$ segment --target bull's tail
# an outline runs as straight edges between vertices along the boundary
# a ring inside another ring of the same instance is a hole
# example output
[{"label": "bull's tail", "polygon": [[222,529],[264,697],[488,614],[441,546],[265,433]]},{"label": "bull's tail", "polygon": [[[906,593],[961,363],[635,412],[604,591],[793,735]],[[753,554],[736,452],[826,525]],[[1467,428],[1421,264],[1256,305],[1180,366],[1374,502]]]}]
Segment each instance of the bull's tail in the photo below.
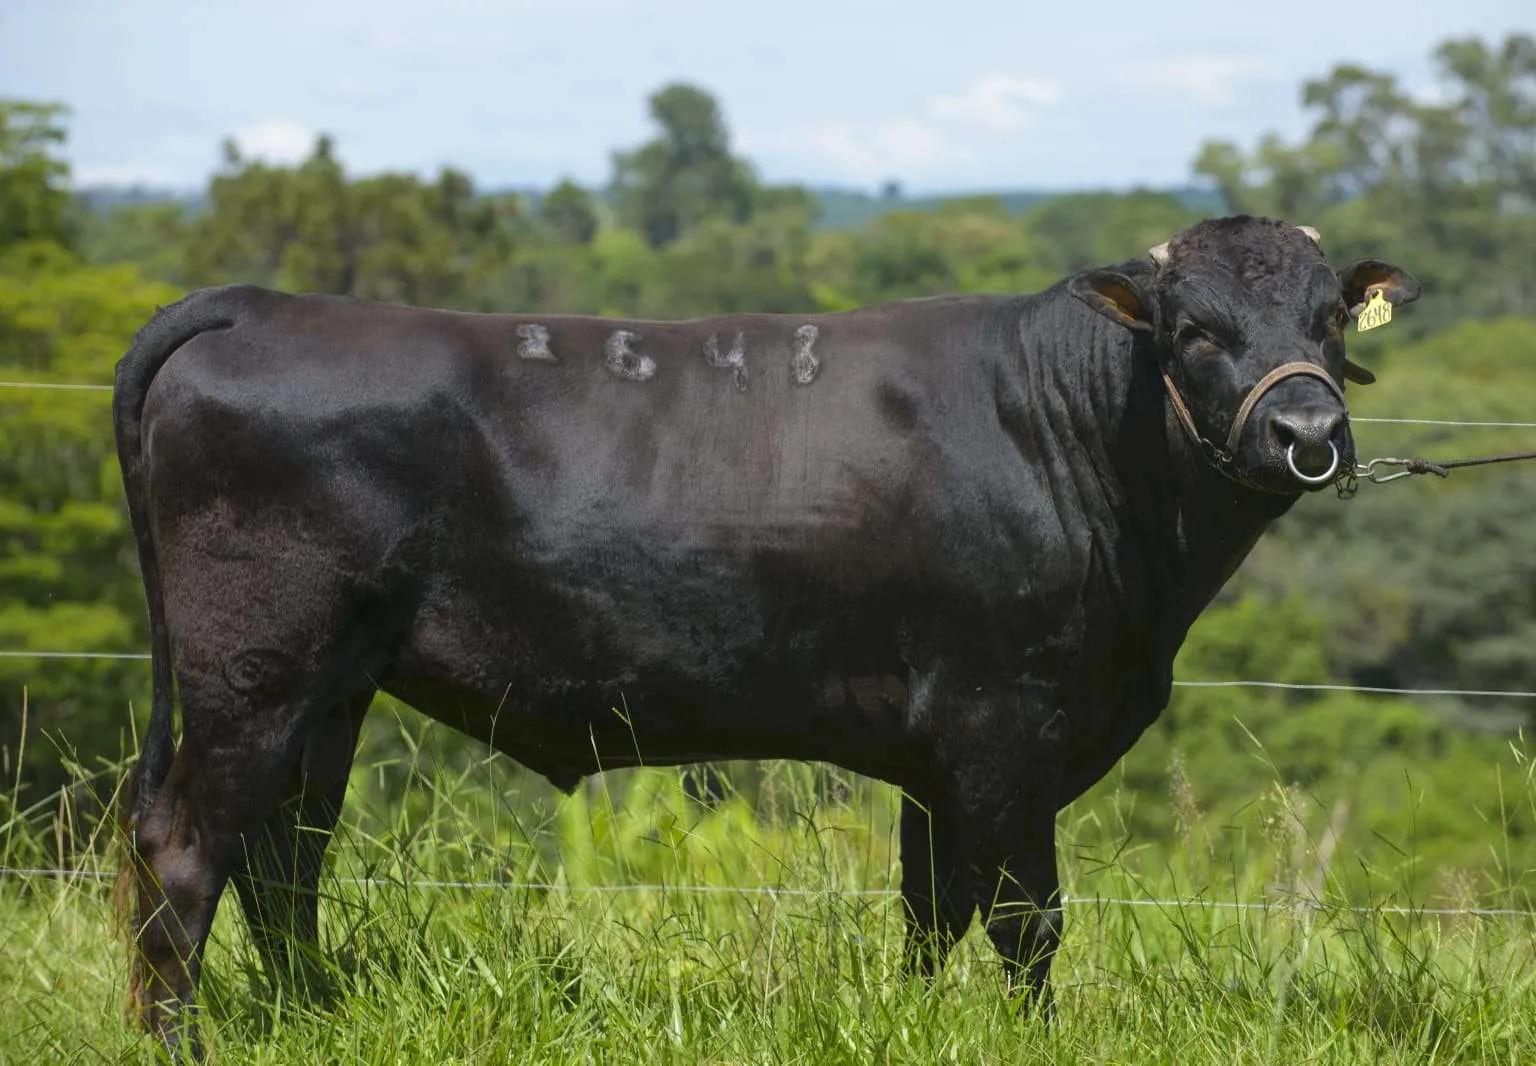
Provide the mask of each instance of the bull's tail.
[{"label": "bull's tail", "polygon": [[131,347],[117,365],[114,385],[113,418],[116,443],[129,516],[147,601],[152,665],[152,699],[148,725],[139,756],[118,799],[119,840],[128,853],[119,865],[116,896],[120,917],[131,922],[131,891],[136,865],[135,826],[165,780],[175,753],[173,734],[174,677],[159,566],[150,517],[150,499],[144,471],[141,423],[146,396],[158,371],[176,350],[199,334],[233,325],[240,304],[229,288],[201,290],[157,312],[138,332]]}]

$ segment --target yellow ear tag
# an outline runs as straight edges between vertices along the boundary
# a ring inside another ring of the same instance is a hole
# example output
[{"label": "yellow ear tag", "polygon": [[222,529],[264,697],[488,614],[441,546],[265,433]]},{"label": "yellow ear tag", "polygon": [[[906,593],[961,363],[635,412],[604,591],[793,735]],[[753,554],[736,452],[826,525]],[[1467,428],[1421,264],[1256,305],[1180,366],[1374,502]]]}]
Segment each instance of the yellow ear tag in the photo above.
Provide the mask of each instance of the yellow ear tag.
[{"label": "yellow ear tag", "polygon": [[1392,305],[1385,299],[1381,290],[1377,289],[1372,292],[1366,305],[1357,317],[1357,332],[1364,332],[1390,323],[1392,316]]}]

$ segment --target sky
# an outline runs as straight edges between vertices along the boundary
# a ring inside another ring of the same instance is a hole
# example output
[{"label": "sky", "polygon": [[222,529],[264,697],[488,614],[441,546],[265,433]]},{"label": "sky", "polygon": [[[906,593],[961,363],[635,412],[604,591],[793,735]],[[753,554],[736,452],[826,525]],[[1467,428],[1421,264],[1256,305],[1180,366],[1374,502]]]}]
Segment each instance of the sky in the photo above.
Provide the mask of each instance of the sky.
[{"label": "sky", "polygon": [[432,0],[0,0],[0,96],[69,104],[67,153],[76,184],[129,183],[194,190],[219,166],[222,140],[233,136],[247,155],[285,164],[304,157],[318,131],[331,134],[348,172],[464,170],[485,188],[546,186],[566,176],[592,186],[608,179],[612,153],[651,136],[645,100],[659,86],[682,79],[719,99],[735,145],[767,180],[873,189],[890,178],[910,193],[1181,184],[1203,140],[1222,137],[1248,147],[1269,130],[1294,138],[1306,129],[1299,85],[1345,60],[1393,73],[1418,93],[1437,92],[1430,52],[1444,38],[1536,32],[1536,5],[1527,0],[1398,0],[1378,5],[1299,0],[1239,4],[1224,0],[1052,0],[850,1],[825,0]]}]

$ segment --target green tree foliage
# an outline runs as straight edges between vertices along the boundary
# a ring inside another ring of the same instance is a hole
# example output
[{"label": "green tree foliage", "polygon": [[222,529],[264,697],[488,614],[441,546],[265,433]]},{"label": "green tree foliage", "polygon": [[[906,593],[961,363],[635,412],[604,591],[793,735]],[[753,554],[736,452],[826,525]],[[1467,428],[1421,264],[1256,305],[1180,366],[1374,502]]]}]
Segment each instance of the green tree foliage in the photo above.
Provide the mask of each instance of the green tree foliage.
[{"label": "green tree foliage", "polygon": [[1346,63],[1302,87],[1302,103],[1315,117],[1308,139],[1293,145],[1270,133],[1249,154],[1227,141],[1206,144],[1195,164],[1196,171],[1216,183],[1232,209],[1274,215],[1320,228],[1331,258],[1345,259],[1371,255],[1413,264],[1428,292],[1410,330],[1420,334],[1465,317],[1536,313],[1536,173],[1536,37],[1515,33],[1494,47],[1476,39],[1444,42],[1433,55],[1446,89],[1444,100],[1418,100],[1389,75]]},{"label": "green tree foliage", "polygon": [[193,223],[186,248],[187,277],[196,285],[242,280],[294,291],[314,291],[412,303],[475,307],[483,305],[524,224],[521,203],[514,197],[481,197],[464,174],[445,168],[431,184],[408,175],[386,174],[353,180],[345,175],[330,137],[320,137],[309,158],[296,167],[278,167],[241,159],[233,144],[226,146],[226,167],[210,184],[208,210]]},{"label": "green tree foliage", "polygon": [[96,265],[132,264],[146,277],[186,289],[190,284],[186,266],[186,246],[189,238],[190,224],[187,208],[179,202],[156,202],[122,206],[108,211],[84,211],[80,217],[79,250],[81,257]]},{"label": "green tree foliage", "polygon": [[[1083,805],[1090,809],[1130,797],[1125,829],[1137,845],[1187,835],[1191,822],[1207,822],[1233,857],[1247,849],[1237,830],[1265,833],[1280,828],[1287,839],[1278,865],[1295,863],[1294,849],[1317,845],[1331,821],[1345,889],[1362,901],[1404,891],[1414,899],[1432,898],[1448,872],[1479,871],[1477,890],[1493,895],[1531,887],[1529,876],[1536,873],[1536,811],[1508,803],[1507,791],[1526,771],[1505,740],[1457,727],[1451,719],[1399,700],[1355,693],[1264,689],[1180,688],[1162,718],[1112,774],[1092,790]],[[1195,625],[1175,667],[1182,681],[1270,680],[1302,685],[1326,681],[1338,649],[1320,603],[1299,592],[1228,591]],[[1506,849],[1496,864],[1488,861],[1493,846]],[[1275,826],[1277,816],[1293,823]]]},{"label": "green tree foliage", "polygon": [[[0,649],[45,651],[137,651],[145,645],[144,610],[114,449],[108,393],[62,393],[7,388],[0,391],[0,590]],[[158,306],[176,299],[176,290],[141,279],[132,267],[83,267],[55,246],[31,244],[0,256],[0,378],[102,384],[134,333]],[[0,745],[13,754],[20,748],[24,698],[29,720],[25,779],[49,789],[64,780],[61,759],[77,750],[81,759],[116,754],[127,746],[128,702],[147,693],[148,674],[142,662],[0,659]]]},{"label": "green tree foliage", "polygon": [[682,316],[753,311],[773,313],[809,312],[816,309],[815,301],[804,279],[802,266],[809,243],[809,224],[805,216],[792,210],[759,216],[740,226],[719,220],[704,223],[657,255],[645,279],[636,312],[651,317]]},{"label": "green tree foliage", "polygon": [[657,91],[649,99],[649,114],[659,128],[659,136],[631,151],[614,153],[611,192],[623,222],[640,232],[653,249],[667,246],[707,220],[720,219],[741,224],[752,214],[757,183],[748,164],[731,154],[728,133],[717,102],[709,93],[688,84],[671,84]]},{"label": "green tree foliage", "polygon": [[[107,393],[50,393],[10,387],[0,390],[0,648],[10,651],[114,650],[135,648],[141,640],[143,610],[117,473]],[[175,290],[143,281],[132,267],[82,267],[72,252],[71,204],[64,188],[69,169],[55,153],[65,139],[57,105],[0,104],[0,380],[101,383],[133,333],[159,304],[175,299]],[[128,699],[140,691],[144,670],[133,662],[0,659],[0,741],[8,766],[25,744],[31,750],[18,779],[48,788],[64,781],[63,761],[78,749],[83,756],[117,753],[126,732]]]},{"label": "green tree foliage", "polygon": [[1127,194],[1100,193],[1070,194],[1051,199],[1028,213],[1027,230],[1041,251],[1041,267],[1056,278],[1088,267],[1146,255],[1146,251],[1202,217],[1172,194],[1138,191]]},{"label": "green tree foliage", "polygon": [[[1536,691],[1536,478],[1528,464],[1456,470],[1444,481],[1429,476],[1380,486],[1365,484],[1354,499],[1343,505],[1330,494],[1306,500],[1278,525],[1237,580],[1253,587],[1305,586],[1325,614],[1336,675],[1356,682],[1385,686]],[[1510,317],[1489,322],[1467,322],[1396,349],[1376,385],[1349,392],[1357,418],[1389,417],[1494,422],[1530,422],[1536,407],[1536,384],[1527,369],[1536,365],[1536,320]],[[1444,459],[1533,449],[1536,434],[1527,429],[1357,423],[1354,433],[1364,456],[1415,454]],[[1468,725],[1489,729],[1506,727],[1533,713],[1528,703],[1481,698],[1443,702],[1445,711]]]},{"label": "green tree foliage", "polygon": [[26,241],[48,241],[67,247],[73,245],[70,195],[65,184],[69,172],[66,164],[54,154],[66,137],[62,122],[67,112],[61,104],[0,99],[0,208],[0,249]]},{"label": "green tree foliage", "polygon": [[599,220],[593,197],[589,191],[567,179],[557,184],[544,198],[539,206],[539,220],[544,230],[554,239],[563,243],[585,245],[590,243],[598,232]]}]

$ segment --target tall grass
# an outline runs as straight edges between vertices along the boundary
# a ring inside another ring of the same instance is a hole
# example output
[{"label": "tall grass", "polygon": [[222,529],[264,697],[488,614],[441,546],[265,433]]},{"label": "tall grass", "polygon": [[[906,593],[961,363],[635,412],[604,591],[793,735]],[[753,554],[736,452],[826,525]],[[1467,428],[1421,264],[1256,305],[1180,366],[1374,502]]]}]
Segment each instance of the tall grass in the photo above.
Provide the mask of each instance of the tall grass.
[{"label": "tall grass", "polygon": [[[785,763],[733,768],[718,802],[693,799],[679,770],[648,769],[603,775],[565,798],[513,772],[504,759],[443,760],[413,732],[410,760],[360,761],[324,888],[323,940],[337,994],[326,1004],[291,1003],[268,989],[230,892],[216,922],[201,993],[211,1059],[230,1062],[849,1063],[1009,1062],[1176,1063],[1530,1062],[1536,1059],[1536,929],[1530,919],[1339,909],[1359,872],[1328,846],[1339,811],[1271,784],[1240,817],[1201,815],[1175,765],[1169,797],[1180,827],[1176,843],[1154,847],[1124,838],[1122,795],[1063,814],[1061,856],[1069,903],[1067,936],[1055,967],[1058,1019],[1046,1026],[1006,999],[991,944],[974,928],[932,987],[901,977],[894,790],[827,768]],[[0,881],[0,1062],[143,1061],[155,1048],[122,1023],[125,962],[111,932],[104,841],[78,803],[7,811],[0,837],[7,865],[65,865],[81,876]],[[1228,909],[1210,903],[1269,901],[1269,909]],[[1512,801],[1532,802],[1530,778]]]}]

